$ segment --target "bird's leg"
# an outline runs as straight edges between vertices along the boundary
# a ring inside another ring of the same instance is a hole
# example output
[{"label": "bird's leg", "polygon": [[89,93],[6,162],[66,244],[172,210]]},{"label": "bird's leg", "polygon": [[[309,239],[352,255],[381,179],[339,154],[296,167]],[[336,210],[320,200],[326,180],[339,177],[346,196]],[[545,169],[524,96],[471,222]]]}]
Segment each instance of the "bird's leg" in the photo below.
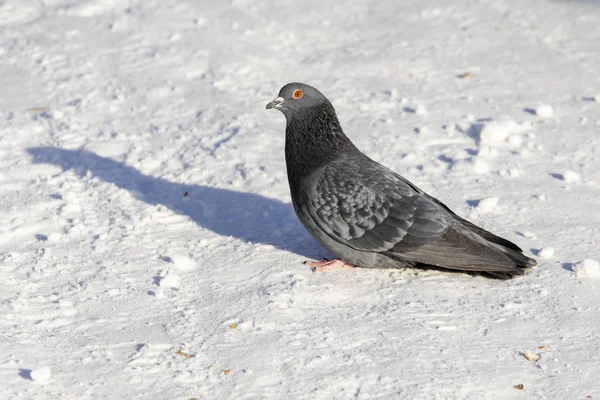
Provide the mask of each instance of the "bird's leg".
[{"label": "bird's leg", "polygon": [[324,258],[322,262],[312,261],[305,261],[305,264],[310,266],[313,272],[319,272],[331,270],[341,268],[352,268],[356,266],[345,262],[340,259],[330,260]]}]

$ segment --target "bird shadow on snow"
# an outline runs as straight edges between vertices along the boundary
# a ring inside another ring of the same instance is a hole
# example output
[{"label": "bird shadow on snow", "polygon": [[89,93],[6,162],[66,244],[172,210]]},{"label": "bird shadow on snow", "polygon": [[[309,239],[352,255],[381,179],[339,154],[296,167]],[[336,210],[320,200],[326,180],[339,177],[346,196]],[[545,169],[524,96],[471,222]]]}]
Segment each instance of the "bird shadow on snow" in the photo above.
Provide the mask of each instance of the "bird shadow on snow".
[{"label": "bird shadow on snow", "polygon": [[[480,143],[481,139],[481,133],[486,123],[487,123],[493,120],[490,118],[479,118],[475,123],[471,123],[468,127],[465,128],[457,125],[456,129],[461,133],[462,133],[471,138],[478,144]],[[471,154],[474,155],[476,154]]]},{"label": "bird shadow on snow", "polygon": [[52,164],[60,167],[64,170],[72,170],[84,177],[89,170],[95,177],[129,191],[138,199],[152,205],[162,204],[178,214],[187,215],[199,225],[220,235],[233,237],[248,242],[265,244],[309,258],[319,258],[328,254],[308,234],[297,220],[291,204],[256,194],[199,185],[188,185],[169,181],[165,179],[145,175],[136,169],[123,163],[96,154],[85,150],[72,150],[50,147],[37,147],[26,149],[33,158],[33,163],[42,164]]},{"label": "bird shadow on snow", "polygon": [[563,269],[570,272],[575,272],[573,268],[573,263],[563,263],[562,266]]},{"label": "bird shadow on snow", "polygon": [[474,208],[478,206],[481,200],[467,200],[467,205]]},{"label": "bird shadow on snow", "polygon": [[28,380],[32,380],[31,375],[32,370],[30,369],[19,369],[19,373],[18,375],[23,378]]}]

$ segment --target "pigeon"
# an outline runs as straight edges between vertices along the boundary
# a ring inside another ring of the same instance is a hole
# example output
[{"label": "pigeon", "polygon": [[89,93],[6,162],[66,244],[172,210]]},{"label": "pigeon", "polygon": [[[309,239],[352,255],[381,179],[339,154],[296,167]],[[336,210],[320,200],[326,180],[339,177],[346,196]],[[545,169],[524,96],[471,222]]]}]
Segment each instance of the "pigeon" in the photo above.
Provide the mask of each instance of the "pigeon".
[{"label": "pigeon", "polygon": [[527,269],[536,265],[536,261],[526,256],[518,246],[458,216],[445,205],[393,171],[369,158],[358,149],[344,133],[331,102],[315,88],[303,83],[289,83],[280,90],[277,98],[267,104],[266,109],[277,109],[286,116],[285,156],[287,172],[293,206],[298,218],[310,234],[326,249],[336,255],[339,259],[307,262],[316,271],[352,266],[368,268],[403,268],[410,267],[484,273],[491,277],[505,279],[524,274]]}]

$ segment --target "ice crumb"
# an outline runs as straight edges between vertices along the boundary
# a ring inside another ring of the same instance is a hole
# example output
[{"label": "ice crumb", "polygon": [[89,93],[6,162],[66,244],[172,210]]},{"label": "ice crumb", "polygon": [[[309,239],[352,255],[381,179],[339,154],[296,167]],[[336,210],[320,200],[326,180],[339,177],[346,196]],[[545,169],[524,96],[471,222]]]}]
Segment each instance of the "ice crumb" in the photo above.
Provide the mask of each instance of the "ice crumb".
[{"label": "ice crumb", "polygon": [[63,193],[62,197],[66,202],[75,203],[79,203],[79,199],[78,194],[72,191],[70,192]]},{"label": "ice crumb", "polygon": [[457,329],[457,327],[455,326],[439,326],[438,325],[437,330],[444,331],[453,331]]},{"label": "ice crumb", "polygon": [[32,370],[30,374],[31,379],[35,381],[46,381],[50,379],[51,377],[51,371],[50,367],[45,366]]},{"label": "ice crumb", "polygon": [[168,343],[144,343],[140,345],[138,345],[138,353],[159,352],[169,350],[173,348],[173,345]]},{"label": "ice crumb", "polygon": [[524,140],[522,136],[518,135],[513,135],[508,138],[510,145],[516,148],[518,148],[522,146]]},{"label": "ice crumb", "polygon": [[176,275],[171,273],[165,276],[160,279],[159,284],[161,288],[178,288],[180,285],[179,277]]},{"label": "ice crumb", "polygon": [[501,306],[507,309],[520,309],[524,307],[522,303],[517,303],[509,302],[511,303],[507,303],[501,304]]},{"label": "ice crumb", "polygon": [[489,197],[480,200],[477,205],[477,210],[481,212],[485,213],[493,211],[496,207],[498,203],[499,199],[498,197]]},{"label": "ice crumb", "polygon": [[570,170],[566,170],[562,175],[564,181],[569,182],[576,182],[580,181],[580,176],[576,173],[575,172]]},{"label": "ice crumb", "polygon": [[66,308],[62,311],[62,315],[68,317],[74,316],[78,314],[78,313],[77,309],[73,308]]},{"label": "ice crumb", "polygon": [[517,177],[521,175],[521,173],[519,169],[517,168],[511,168],[513,169],[504,170],[500,170],[499,173],[501,176],[506,177]]},{"label": "ice crumb", "polygon": [[498,144],[503,142],[509,137],[510,131],[506,125],[498,121],[491,121],[484,126],[480,133],[480,141],[485,144],[490,145]]},{"label": "ice crumb", "polygon": [[[532,121],[524,121],[519,124],[518,125],[518,132],[526,132],[532,129],[533,129],[534,125]],[[534,139],[535,138],[535,134],[533,133],[528,133],[528,135],[527,135],[530,139]]]},{"label": "ice crumb", "polygon": [[541,118],[550,118],[554,116],[554,111],[550,105],[539,105],[535,110],[536,115]]},{"label": "ice crumb", "polygon": [[241,331],[247,331],[251,330],[254,326],[254,322],[252,321],[244,321],[237,324],[237,328]]},{"label": "ice crumb", "polygon": [[456,126],[453,124],[446,124],[448,125],[444,125],[443,128],[449,136],[453,136],[456,132]]},{"label": "ice crumb", "polygon": [[415,154],[413,153],[404,153],[401,158],[403,161],[410,162],[415,162],[415,161],[417,158]]},{"label": "ice crumb", "polygon": [[113,297],[119,294],[120,292],[121,291],[117,288],[108,289],[106,293],[111,297]]},{"label": "ice crumb", "polygon": [[488,164],[484,159],[480,158],[476,158],[473,163],[473,169],[476,173],[483,174],[487,173],[488,172],[490,168]]},{"label": "ice crumb", "polygon": [[422,105],[421,104],[417,106],[415,110],[415,114],[419,116],[424,116],[428,113],[427,112],[426,108]]},{"label": "ice crumb", "polygon": [[53,232],[48,235],[47,240],[51,243],[57,243],[62,238],[62,234],[58,232]]},{"label": "ice crumb", "polygon": [[527,238],[531,238],[535,237],[535,234],[531,232],[527,231],[523,231],[521,234],[525,237]]},{"label": "ice crumb", "polygon": [[480,143],[483,145],[494,147],[500,144],[507,142],[512,146],[516,148],[522,147],[524,140],[523,133],[526,132],[533,127],[528,122],[518,123],[508,116],[503,116],[495,120],[493,120],[483,125],[480,131]]},{"label": "ice crumb", "polygon": [[533,154],[530,150],[526,149],[522,149],[517,153],[524,157],[532,157],[533,155]]},{"label": "ice crumb", "polygon": [[478,149],[477,155],[481,157],[487,157],[491,155],[492,153],[492,151],[490,147],[484,146],[480,146],[479,151]]},{"label": "ice crumb", "polygon": [[596,278],[600,277],[600,262],[593,259],[585,259],[572,265],[572,269],[579,278]]},{"label": "ice crumb", "polygon": [[521,175],[521,171],[517,168],[513,168],[508,171],[510,177],[519,177]]},{"label": "ice crumb", "polygon": [[170,258],[174,265],[174,267],[180,271],[189,271],[197,269],[197,265],[196,261],[189,257],[185,255],[181,254],[170,255]]},{"label": "ice crumb", "polygon": [[544,247],[538,252],[538,256],[544,258],[550,258],[554,256],[555,254],[555,249],[552,247]]}]

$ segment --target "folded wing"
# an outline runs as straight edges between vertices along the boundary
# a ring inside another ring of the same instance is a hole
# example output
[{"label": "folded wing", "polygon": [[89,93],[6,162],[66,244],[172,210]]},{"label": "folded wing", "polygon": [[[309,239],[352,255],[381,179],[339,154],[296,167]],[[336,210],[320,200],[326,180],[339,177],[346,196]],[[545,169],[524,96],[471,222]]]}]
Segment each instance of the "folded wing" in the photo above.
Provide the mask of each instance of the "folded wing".
[{"label": "folded wing", "polygon": [[391,171],[373,162],[378,167],[383,168],[372,172],[355,170],[349,165],[345,168],[332,164],[320,171],[308,197],[309,201],[301,206],[303,213],[309,215],[316,225],[332,239],[353,249],[361,251],[382,253],[391,258],[453,269],[480,271],[497,271],[513,274],[522,273],[520,268],[504,253],[485,239],[502,244],[514,251],[519,249],[511,243],[484,230],[457,216],[435,199],[425,194]]}]

